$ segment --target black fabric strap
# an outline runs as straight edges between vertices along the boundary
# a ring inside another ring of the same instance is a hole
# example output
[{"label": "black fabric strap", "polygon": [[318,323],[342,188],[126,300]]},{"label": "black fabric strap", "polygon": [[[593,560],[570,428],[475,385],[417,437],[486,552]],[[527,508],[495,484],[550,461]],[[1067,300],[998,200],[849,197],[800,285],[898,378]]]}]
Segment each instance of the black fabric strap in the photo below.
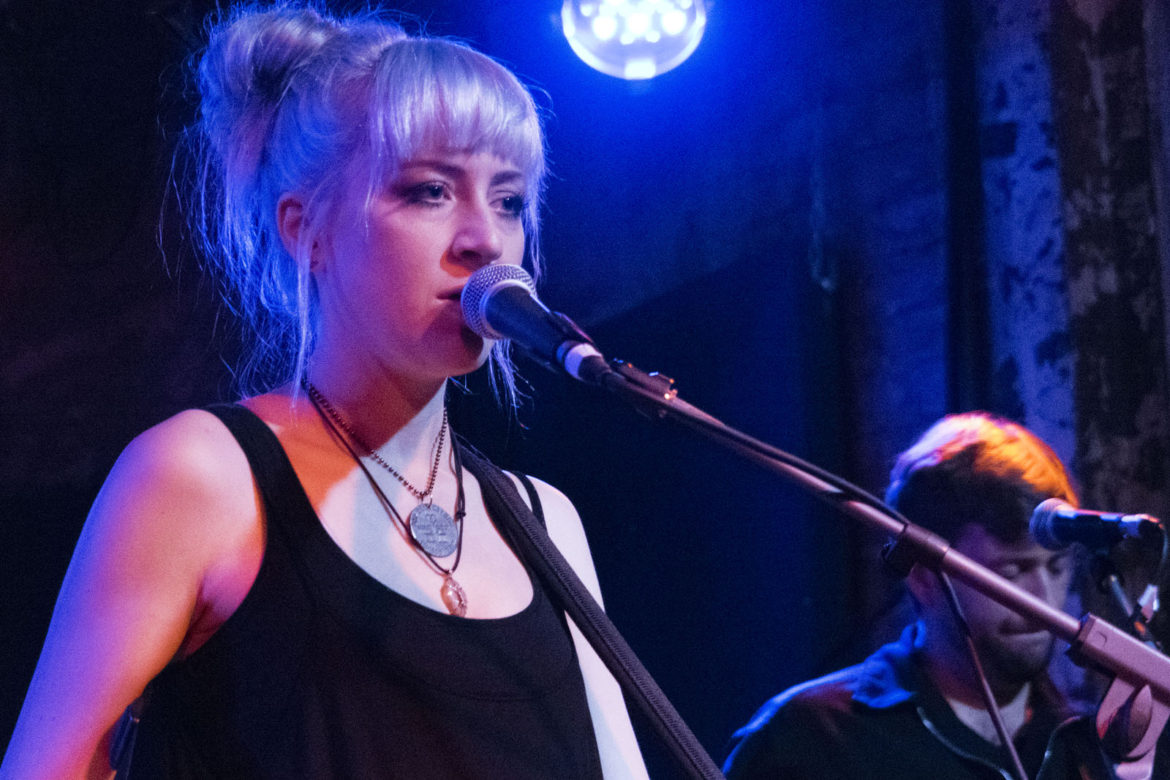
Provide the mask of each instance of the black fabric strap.
[{"label": "black fabric strap", "polygon": [[540,498],[535,486],[530,477],[525,474],[517,472],[512,472],[524,486],[529,498],[529,505],[533,514],[541,522],[542,526],[546,527],[544,514]]},{"label": "black fabric strap", "polygon": [[552,599],[566,612],[588,640],[629,697],[638,705],[688,776],[698,778],[723,778],[722,774],[621,635],[582,583],[521,497],[513,482],[471,447],[464,445],[462,453],[465,467],[479,480],[486,508],[521,558],[538,576]]},{"label": "black fabric strap", "polygon": [[[278,438],[261,418],[242,404],[216,404],[203,407],[204,411],[214,414],[231,432],[247,459],[262,499],[266,515],[278,517],[293,516],[303,512],[305,497],[298,478]],[[266,533],[273,533],[276,528],[266,521]]]}]

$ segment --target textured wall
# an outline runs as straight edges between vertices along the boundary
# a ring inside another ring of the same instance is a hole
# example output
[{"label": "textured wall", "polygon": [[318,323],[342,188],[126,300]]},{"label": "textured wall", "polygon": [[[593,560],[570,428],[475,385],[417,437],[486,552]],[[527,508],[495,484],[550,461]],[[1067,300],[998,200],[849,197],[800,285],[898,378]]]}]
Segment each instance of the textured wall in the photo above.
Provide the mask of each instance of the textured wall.
[{"label": "textured wall", "polygon": [[823,63],[822,89],[823,143],[813,151],[822,156],[826,194],[825,252],[836,257],[840,268],[842,326],[847,394],[842,397],[847,433],[845,444],[853,477],[871,490],[883,487],[895,453],[946,409],[947,267],[946,139],[945,28],[942,10],[934,4],[883,3],[838,4],[824,45],[835,55]]},{"label": "textured wall", "polygon": [[1167,395],[1161,255],[1153,175],[1154,142],[1151,136],[1142,8],[1140,0],[1099,4],[1054,3],[1053,19],[1053,61],[1056,127],[1061,159],[1063,211],[1072,339],[1077,358],[1074,382],[1077,423],[1076,469],[1088,503],[1120,510],[1164,514],[1170,507],[1166,476],[1170,473],[1170,406]]},{"label": "textured wall", "polygon": [[1152,147],[1152,166],[1156,208],[1156,216],[1162,272],[1163,318],[1167,328],[1166,342],[1170,356],[1170,262],[1170,223],[1170,48],[1165,43],[1170,40],[1170,5],[1160,0],[1147,0],[1143,5],[1144,38],[1150,101],[1149,118]]},{"label": "textured wall", "polygon": [[1050,16],[1047,4],[991,0],[976,3],[978,105],[980,124],[983,193],[986,206],[985,242],[993,365],[990,403],[999,412],[1028,425],[1050,444],[1065,461],[1071,463],[1075,447],[1074,414],[1071,381],[1074,359],[1068,328],[1060,190],[1060,168],[1053,126],[1048,44]]}]

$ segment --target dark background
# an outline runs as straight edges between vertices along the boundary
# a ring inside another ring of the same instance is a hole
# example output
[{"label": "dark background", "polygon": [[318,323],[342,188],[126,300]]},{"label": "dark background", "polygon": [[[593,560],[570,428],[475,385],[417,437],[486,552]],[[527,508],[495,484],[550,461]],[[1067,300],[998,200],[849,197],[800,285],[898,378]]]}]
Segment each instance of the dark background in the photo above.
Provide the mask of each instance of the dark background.
[{"label": "dark background", "polygon": [[[1166,157],[1161,118],[1170,70],[1155,55],[1167,40],[1165,15],[1154,2],[908,2],[901,0],[713,3],[704,42],[684,65],[649,82],[627,83],[593,71],[576,59],[557,29],[557,2],[419,2],[395,4],[434,34],[458,36],[501,60],[537,89],[547,120],[552,176],[545,210],[543,299],[584,325],[606,353],[676,378],[682,397],[734,426],[880,492],[895,454],[944,412],[988,407],[1034,426],[1074,466],[1089,503],[1125,511],[1166,511],[1167,443],[1161,189]],[[231,398],[235,327],[185,243],[165,187],[173,143],[191,113],[181,64],[199,42],[207,1],[87,2],[0,0],[0,604],[0,737],[11,731],[84,512],[117,454],[136,433],[183,408]],[[721,762],[727,738],[767,696],[857,657],[895,627],[883,621],[896,594],[877,566],[871,537],[779,480],[666,423],[645,418],[594,391],[528,364],[532,398],[511,422],[494,408],[478,380],[452,405],[455,425],[501,462],[551,481],[574,499],[585,521],[611,616],[704,745]],[[656,774],[667,766],[644,735]]]}]

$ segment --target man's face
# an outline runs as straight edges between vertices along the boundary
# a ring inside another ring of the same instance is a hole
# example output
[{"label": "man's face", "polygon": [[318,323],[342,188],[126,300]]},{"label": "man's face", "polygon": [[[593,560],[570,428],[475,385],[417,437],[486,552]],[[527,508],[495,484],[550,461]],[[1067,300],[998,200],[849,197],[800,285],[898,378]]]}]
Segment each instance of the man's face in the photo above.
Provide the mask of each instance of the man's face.
[{"label": "man's face", "polygon": [[[1055,643],[1050,633],[1041,626],[956,581],[956,592],[981,660],[993,687],[1011,688],[1030,680],[1047,667]],[[1056,609],[1062,609],[1066,602],[1072,575],[1072,558],[1069,550],[1055,552],[1042,548],[1028,537],[1011,544],[1003,542],[979,525],[966,525],[952,545],[955,549]]]}]

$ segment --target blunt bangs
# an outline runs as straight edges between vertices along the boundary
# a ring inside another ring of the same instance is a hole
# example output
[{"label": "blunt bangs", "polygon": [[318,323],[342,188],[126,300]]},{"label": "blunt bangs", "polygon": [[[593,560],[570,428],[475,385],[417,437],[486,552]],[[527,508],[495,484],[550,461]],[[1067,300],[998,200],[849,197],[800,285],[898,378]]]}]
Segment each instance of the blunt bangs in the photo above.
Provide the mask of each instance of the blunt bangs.
[{"label": "blunt bangs", "polygon": [[539,119],[529,93],[511,73],[488,57],[457,42],[441,39],[404,39],[387,47],[378,66],[370,105],[373,189],[383,186],[408,161],[431,149],[490,152],[518,167],[526,179],[528,207],[525,217],[530,229],[535,227],[536,207],[544,180],[544,148]]}]

